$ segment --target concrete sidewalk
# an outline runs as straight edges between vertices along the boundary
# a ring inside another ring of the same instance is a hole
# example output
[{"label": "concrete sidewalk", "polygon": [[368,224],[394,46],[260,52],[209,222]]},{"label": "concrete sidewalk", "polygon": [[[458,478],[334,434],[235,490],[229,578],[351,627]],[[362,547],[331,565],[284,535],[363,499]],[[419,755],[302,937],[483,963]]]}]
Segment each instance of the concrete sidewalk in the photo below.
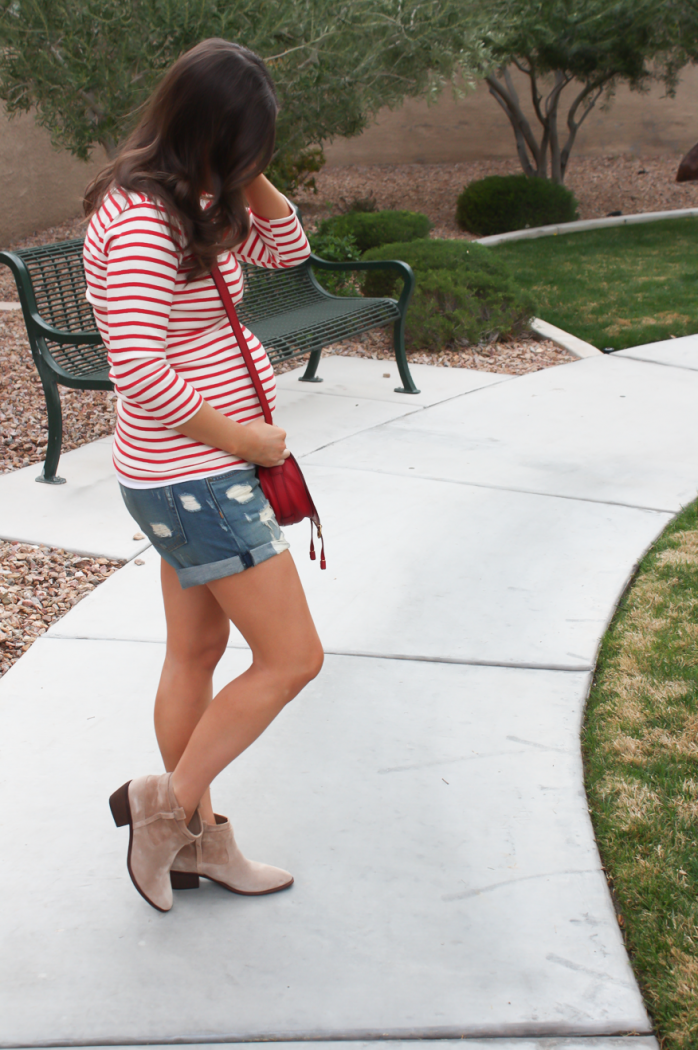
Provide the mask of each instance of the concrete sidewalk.
[{"label": "concrete sidewalk", "polygon": [[[367,1047],[377,1040],[473,1040],[473,1049],[532,1050],[547,1047],[657,1047],[627,959],[595,845],[583,788],[578,733],[598,643],[636,561],[673,515],[697,493],[698,441],[693,421],[698,385],[698,339],[570,364],[519,378],[424,367],[414,370],[423,394],[411,400],[393,393],[387,363],[330,357],[323,365],[324,385],[298,388],[296,372],[280,377],[280,419],[299,451],[326,528],[328,571],[307,560],[308,531],[302,524],[288,531],[328,656],[324,673],[215,784],[216,808],[230,815],[247,854],[292,869],[297,882],[289,892],[268,898],[238,898],[211,884],[177,896],[172,913],[157,914],[134,892],[125,869],[126,836],[111,823],[106,797],[126,778],[160,768],[152,727],[152,698],[163,654],[164,628],[154,552],[146,550],[57,623],[0,682],[1,814],[6,852],[0,976],[0,1046],[22,1046],[279,1041],[293,1048],[298,1040]],[[68,535],[81,473],[79,451],[63,457],[64,488],[39,487],[42,522],[22,520],[22,479],[0,483],[0,534],[49,543]],[[133,557],[133,530],[119,515],[118,492],[104,484],[99,508],[84,491],[82,506],[119,524],[114,542]],[[236,635],[218,673],[220,683],[248,665],[248,651]],[[73,549],[106,541],[105,534],[86,538],[81,513]]]}]

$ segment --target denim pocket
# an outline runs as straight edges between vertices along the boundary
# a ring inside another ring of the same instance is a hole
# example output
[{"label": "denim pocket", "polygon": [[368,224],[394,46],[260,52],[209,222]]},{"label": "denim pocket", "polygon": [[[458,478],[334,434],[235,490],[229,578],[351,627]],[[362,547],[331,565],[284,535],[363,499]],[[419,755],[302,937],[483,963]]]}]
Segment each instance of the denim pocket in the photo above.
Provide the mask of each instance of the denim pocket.
[{"label": "denim pocket", "polygon": [[181,523],[171,487],[164,487],[149,489],[134,489],[120,486],[126,508],[156,549],[169,553],[174,551],[186,543],[187,539]]}]

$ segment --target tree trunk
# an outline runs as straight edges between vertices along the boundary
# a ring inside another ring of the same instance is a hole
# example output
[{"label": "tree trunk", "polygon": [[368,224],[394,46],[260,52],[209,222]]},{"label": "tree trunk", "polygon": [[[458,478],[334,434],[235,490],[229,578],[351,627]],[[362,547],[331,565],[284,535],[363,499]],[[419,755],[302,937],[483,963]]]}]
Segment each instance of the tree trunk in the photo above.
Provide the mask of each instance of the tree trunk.
[{"label": "tree trunk", "polygon": [[508,70],[503,70],[504,84],[492,74],[485,78],[490,92],[503,109],[509,120],[514,132],[519,159],[524,172],[530,177],[539,176],[545,177],[547,166],[547,145],[542,151],[530,125],[521,108],[518,96]]},{"label": "tree trunk", "polygon": [[564,180],[564,170],[562,164],[558,130],[558,112],[560,96],[566,84],[563,73],[557,72],[555,87],[546,100],[546,106],[548,125],[550,133],[551,165],[551,175],[552,181],[558,184],[562,184]]},{"label": "tree trunk", "polygon": [[[514,132],[518,156],[524,173],[530,177],[548,178],[548,154],[550,154],[550,177],[553,182],[563,184],[571,151],[579,128],[596,104],[610,77],[587,82],[573,101],[567,116],[567,137],[561,149],[558,125],[561,95],[572,79],[562,71],[556,72],[553,87],[544,99],[538,87],[537,75],[534,68],[515,61],[514,65],[529,78],[534,111],[541,128],[540,139],[536,137],[529,121],[523,111],[508,68],[499,71],[498,76],[488,75],[486,80],[490,92],[505,112]],[[581,117],[576,118],[581,107]]]}]

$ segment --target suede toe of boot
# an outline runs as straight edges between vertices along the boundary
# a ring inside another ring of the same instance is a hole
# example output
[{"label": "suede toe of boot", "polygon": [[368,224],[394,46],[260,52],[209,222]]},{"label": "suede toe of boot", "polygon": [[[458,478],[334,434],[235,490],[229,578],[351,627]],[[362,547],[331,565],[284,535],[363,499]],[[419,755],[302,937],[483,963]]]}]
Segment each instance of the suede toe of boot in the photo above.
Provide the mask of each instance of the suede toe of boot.
[{"label": "suede toe of boot", "polygon": [[[233,892],[244,895],[264,895],[287,888],[294,882],[293,877],[289,872],[277,867],[248,860],[241,852],[235,840],[233,830],[227,818],[216,814],[216,825],[203,824],[204,832],[200,841],[184,848],[177,856],[172,869],[174,873],[186,873],[207,878],[218,883]],[[174,885],[186,886],[175,878]]]}]

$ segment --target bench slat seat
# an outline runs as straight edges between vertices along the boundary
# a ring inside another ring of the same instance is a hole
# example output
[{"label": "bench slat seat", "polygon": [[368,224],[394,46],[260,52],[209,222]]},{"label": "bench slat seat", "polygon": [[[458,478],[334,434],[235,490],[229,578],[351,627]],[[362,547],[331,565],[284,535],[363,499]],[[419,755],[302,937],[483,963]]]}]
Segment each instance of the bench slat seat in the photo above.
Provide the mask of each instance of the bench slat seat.
[{"label": "bench slat seat", "polygon": [[272,361],[309,352],[321,347],[336,343],[376,327],[384,326],[398,319],[400,315],[394,302],[380,299],[367,299],[356,305],[354,300],[337,298],[328,302],[319,302],[262,319],[249,321],[241,316],[241,320],[260,340],[267,350]]},{"label": "bench slat seat", "polygon": [[[109,379],[109,367],[103,363],[107,352],[100,354],[98,360],[92,360],[98,356],[94,352],[95,347],[90,344],[80,344],[68,347],[60,344],[52,343],[47,340],[47,348],[50,356],[63,373],[75,379],[85,381],[84,389],[113,389],[113,385]],[[86,384],[99,381],[103,382],[104,386],[96,387]]]},{"label": "bench slat seat", "polygon": [[[331,263],[312,255],[303,265],[289,269],[264,270],[242,262],[245,290],[239,313],[241,321],[262,341],[273,363],[310,354],[302,381],[321,382],[316,373],[323,348],[379,326],[393,325],[396,359],[403,384],[399,392],[418,394],[407,365],[404,344],[404,328],[407,308],[415,282],[410,268],[401,262]],[[79,389],[113,389],[108,374],[107,353],[85,294],[86,286],[82,257],[83,239],[78,239],[12,252],[0,252],[0,262],[11,267],[16,280],[33,358],[40,376],[47,404],[49,433],[43,473],[36,481],[58,485],[65,480],[56,476],[62,441],[62,416],[58,385]],[[344,271],[396,269],[405,282],[399,301],[388,299],[332,296],[318,284],[312,269]]]}]

